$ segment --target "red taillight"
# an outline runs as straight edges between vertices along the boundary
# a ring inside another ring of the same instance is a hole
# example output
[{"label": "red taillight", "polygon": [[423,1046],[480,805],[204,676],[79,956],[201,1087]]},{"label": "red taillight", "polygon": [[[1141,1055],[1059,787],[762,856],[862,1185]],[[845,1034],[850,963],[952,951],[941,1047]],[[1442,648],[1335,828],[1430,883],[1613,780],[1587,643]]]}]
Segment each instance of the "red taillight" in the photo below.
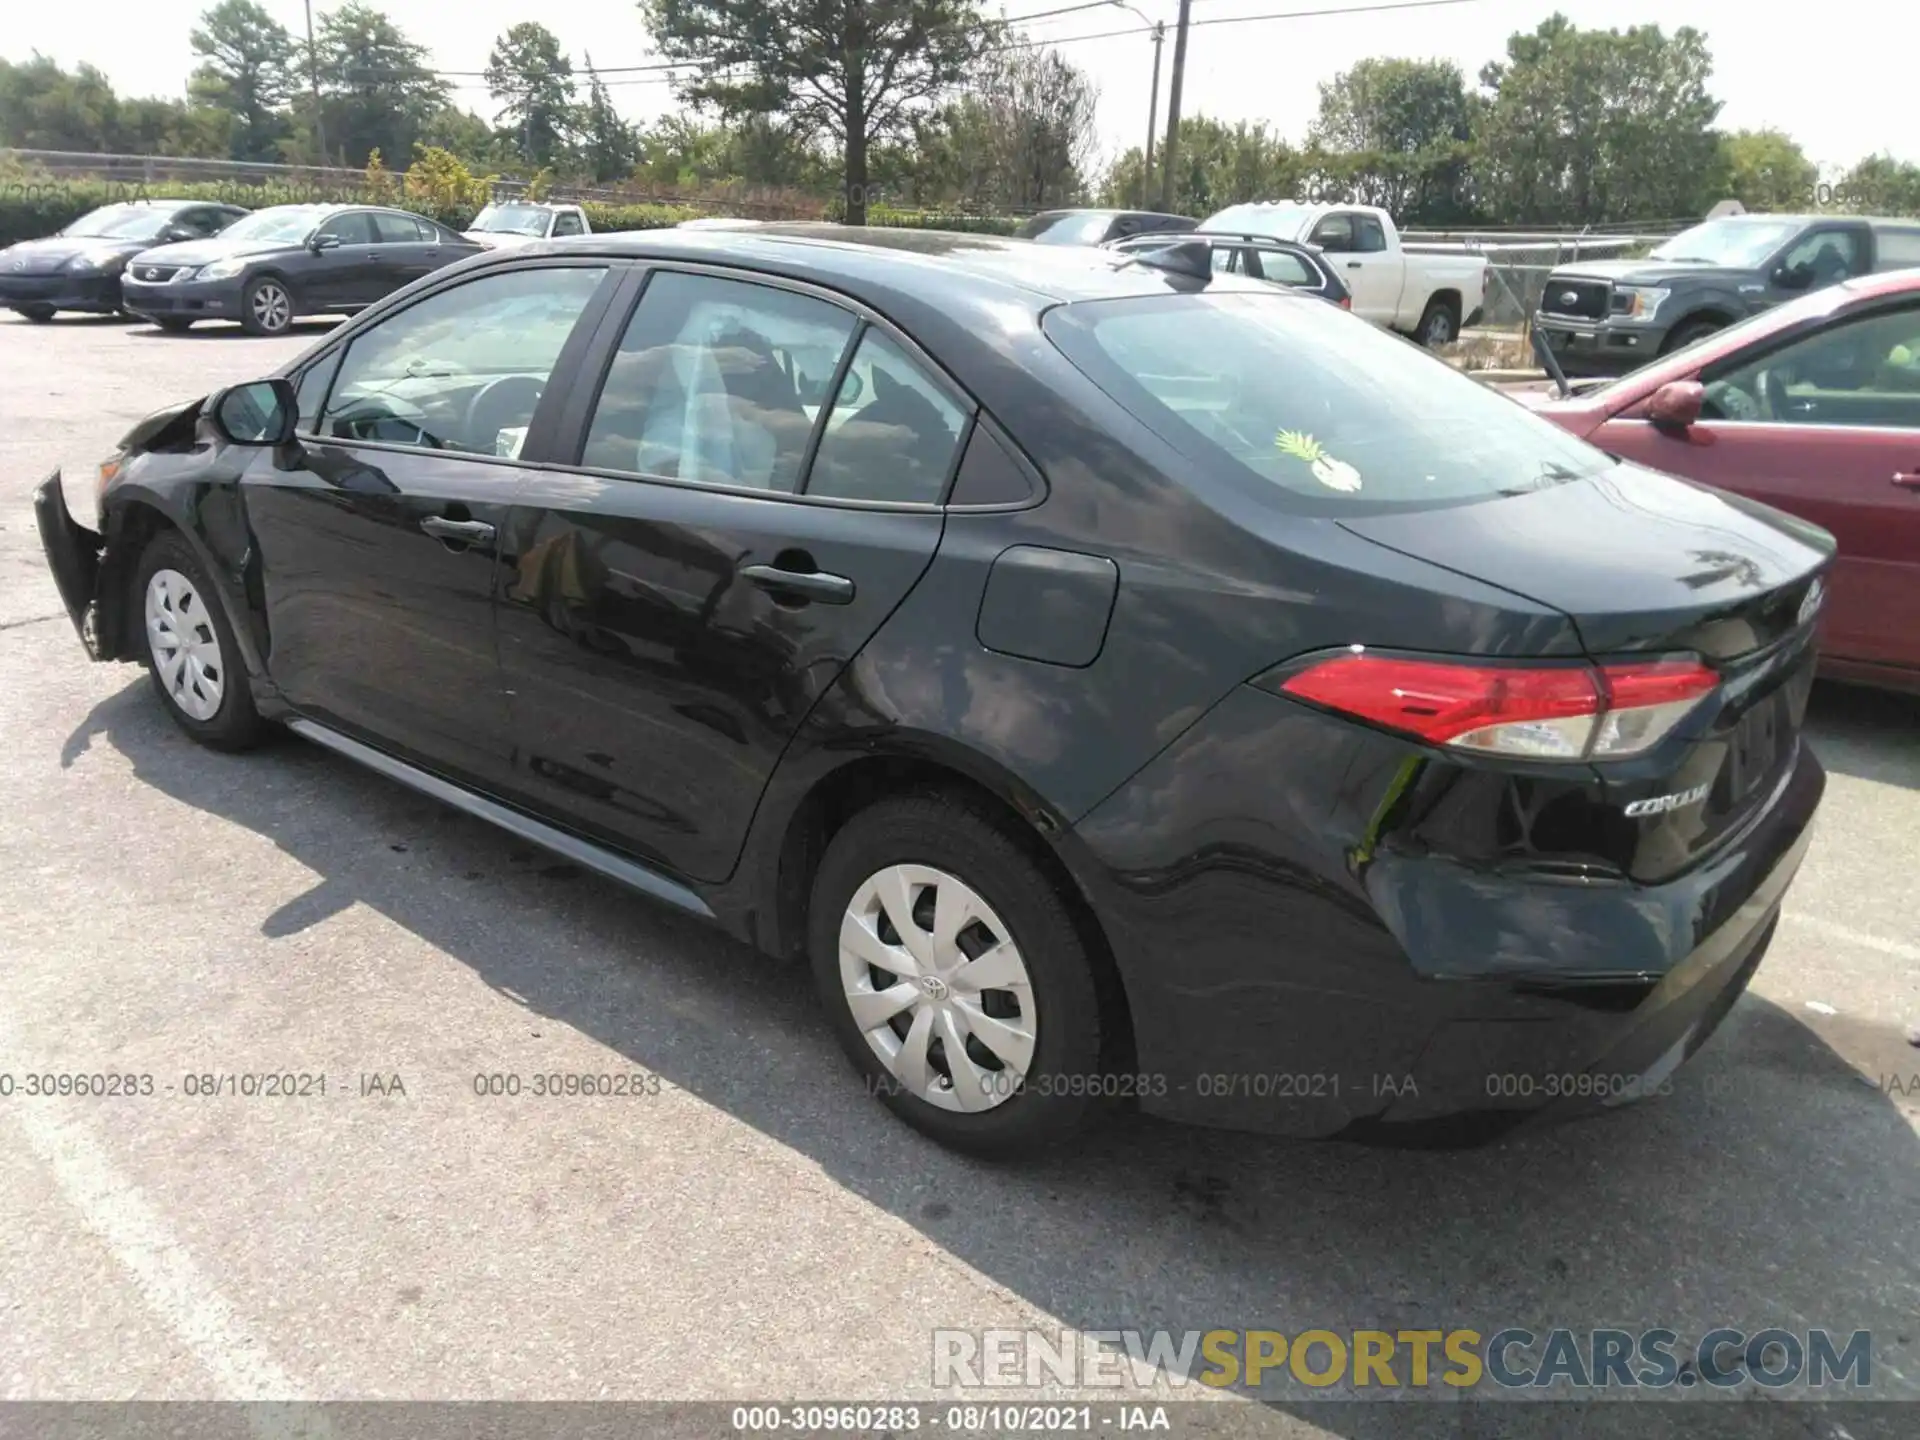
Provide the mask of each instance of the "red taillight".
[{"label": "red taillight", "polygon": [[1389,658],[1356,652],[1318,663],[1288,678],[1280,688],[1291,696],[1439,744],[1492,753],[1543,759],[1619,758],[1651,749],[1718,681],[1713,671],[1691,660],[1601,666],[1515,667]]},{"label": "red taillight", "polygon": [[1342,296],[1337,303],[1339,307],[1345,310],[1351,310],[1351,296]]}]

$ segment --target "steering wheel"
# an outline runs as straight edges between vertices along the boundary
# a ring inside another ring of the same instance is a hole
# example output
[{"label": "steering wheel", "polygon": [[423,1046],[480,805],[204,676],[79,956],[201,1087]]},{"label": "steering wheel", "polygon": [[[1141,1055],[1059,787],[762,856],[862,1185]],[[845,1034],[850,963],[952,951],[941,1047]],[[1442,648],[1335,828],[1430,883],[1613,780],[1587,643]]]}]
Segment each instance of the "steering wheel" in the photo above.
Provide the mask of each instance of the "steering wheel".
[{"label": "steering wheel", "polygon": [[473,394],[467,405],[462,431],[474,453],[494,454],[500,430],[529,424],[544,391],[543,382],[527,375],[507,375],[488,381]]}]

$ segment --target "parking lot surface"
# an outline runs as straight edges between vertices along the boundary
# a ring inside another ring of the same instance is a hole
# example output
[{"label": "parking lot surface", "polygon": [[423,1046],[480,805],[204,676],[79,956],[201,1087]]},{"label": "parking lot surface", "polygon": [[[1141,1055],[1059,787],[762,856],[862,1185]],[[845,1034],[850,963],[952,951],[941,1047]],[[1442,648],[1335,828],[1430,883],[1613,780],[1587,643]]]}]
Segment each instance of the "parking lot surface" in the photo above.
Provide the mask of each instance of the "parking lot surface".
[{"label": "parking lot surface", "polygon": [[[1814,743],[1832,774],[1816,840],[1754,987],[1664,1100],[1472,1151],[1389,1151],[1186,1130],[1121,1116],[1081,1151],[1022,1168],[992,1168],[933,1149],[868,1099],[816,1013],[806,975],[292,738],[239,758],[199,750],[169,723],[136,667],[87,663],[42,564],[28,494],[57,465],[89,524],[92,466],[150,409],[274,369],[324,330],[268,342],[216,327],[177,338],[119,321],[0,322],[0,638],[8,760],[0,854],[0,1073],[113,1071],[156,1077],[152,1096],[0,1100],[0,1397],[401,1399],[896,1398],[930,1395],[934,1329],[1496,1329],[1871,1330],[1875,1394],[1920,1401],[1920,1051],[1907,1040],[1920,1011],[1920,702],[1827,686],[1815,693]],[[1443,1406],[1307,1404],[1276,1391],[1260,1416],[1272,1434],[1502,1434],[1497,1415],[1456,1431]],[[635,1073],[659,1076],[658,1093],[545,1099],[484,1095],[487,1075]],[[1830,1424],[1823,1406],[1795,1403],[1787,1434],[1865,1434],[1895,1408]],[[325,1094],[228,1094],[220,1076],[326,1076]],[[1694,1405],[1665,1405],[1619,1433],[1703,1433]]]}]

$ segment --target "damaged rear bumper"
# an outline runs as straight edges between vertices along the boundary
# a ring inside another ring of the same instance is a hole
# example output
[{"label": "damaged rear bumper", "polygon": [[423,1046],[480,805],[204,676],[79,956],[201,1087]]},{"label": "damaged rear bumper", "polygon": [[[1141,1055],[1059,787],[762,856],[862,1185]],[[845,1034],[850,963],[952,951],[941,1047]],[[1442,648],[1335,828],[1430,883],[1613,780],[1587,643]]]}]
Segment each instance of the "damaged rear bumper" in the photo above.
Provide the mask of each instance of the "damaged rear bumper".
[{"label": "damaged rear bumper", "polygon": [[47,562],[64,605],[89,656],[97,660],[104,658],[98,633],[96,600],[103,547],[102,536],[75,521],[66,503],[60,472],[56,471],[34,491],[34,512]]}]

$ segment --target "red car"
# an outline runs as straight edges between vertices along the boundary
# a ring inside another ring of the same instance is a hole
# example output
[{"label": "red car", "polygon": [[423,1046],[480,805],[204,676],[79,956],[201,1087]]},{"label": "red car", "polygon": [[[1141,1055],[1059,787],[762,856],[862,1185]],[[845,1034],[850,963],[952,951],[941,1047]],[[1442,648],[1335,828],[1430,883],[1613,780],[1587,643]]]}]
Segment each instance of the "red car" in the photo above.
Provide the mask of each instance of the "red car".
[{"label": "red car", "polygon": [[1856,279],[1803,297],[1712,335],[1612,382],[1561,397],[1522,396],[1538,413],[1615,456],[1764,502],[1830,530],[1840,545],[1822,631],[1822,674],[1920,693],[1920,269]]}]

